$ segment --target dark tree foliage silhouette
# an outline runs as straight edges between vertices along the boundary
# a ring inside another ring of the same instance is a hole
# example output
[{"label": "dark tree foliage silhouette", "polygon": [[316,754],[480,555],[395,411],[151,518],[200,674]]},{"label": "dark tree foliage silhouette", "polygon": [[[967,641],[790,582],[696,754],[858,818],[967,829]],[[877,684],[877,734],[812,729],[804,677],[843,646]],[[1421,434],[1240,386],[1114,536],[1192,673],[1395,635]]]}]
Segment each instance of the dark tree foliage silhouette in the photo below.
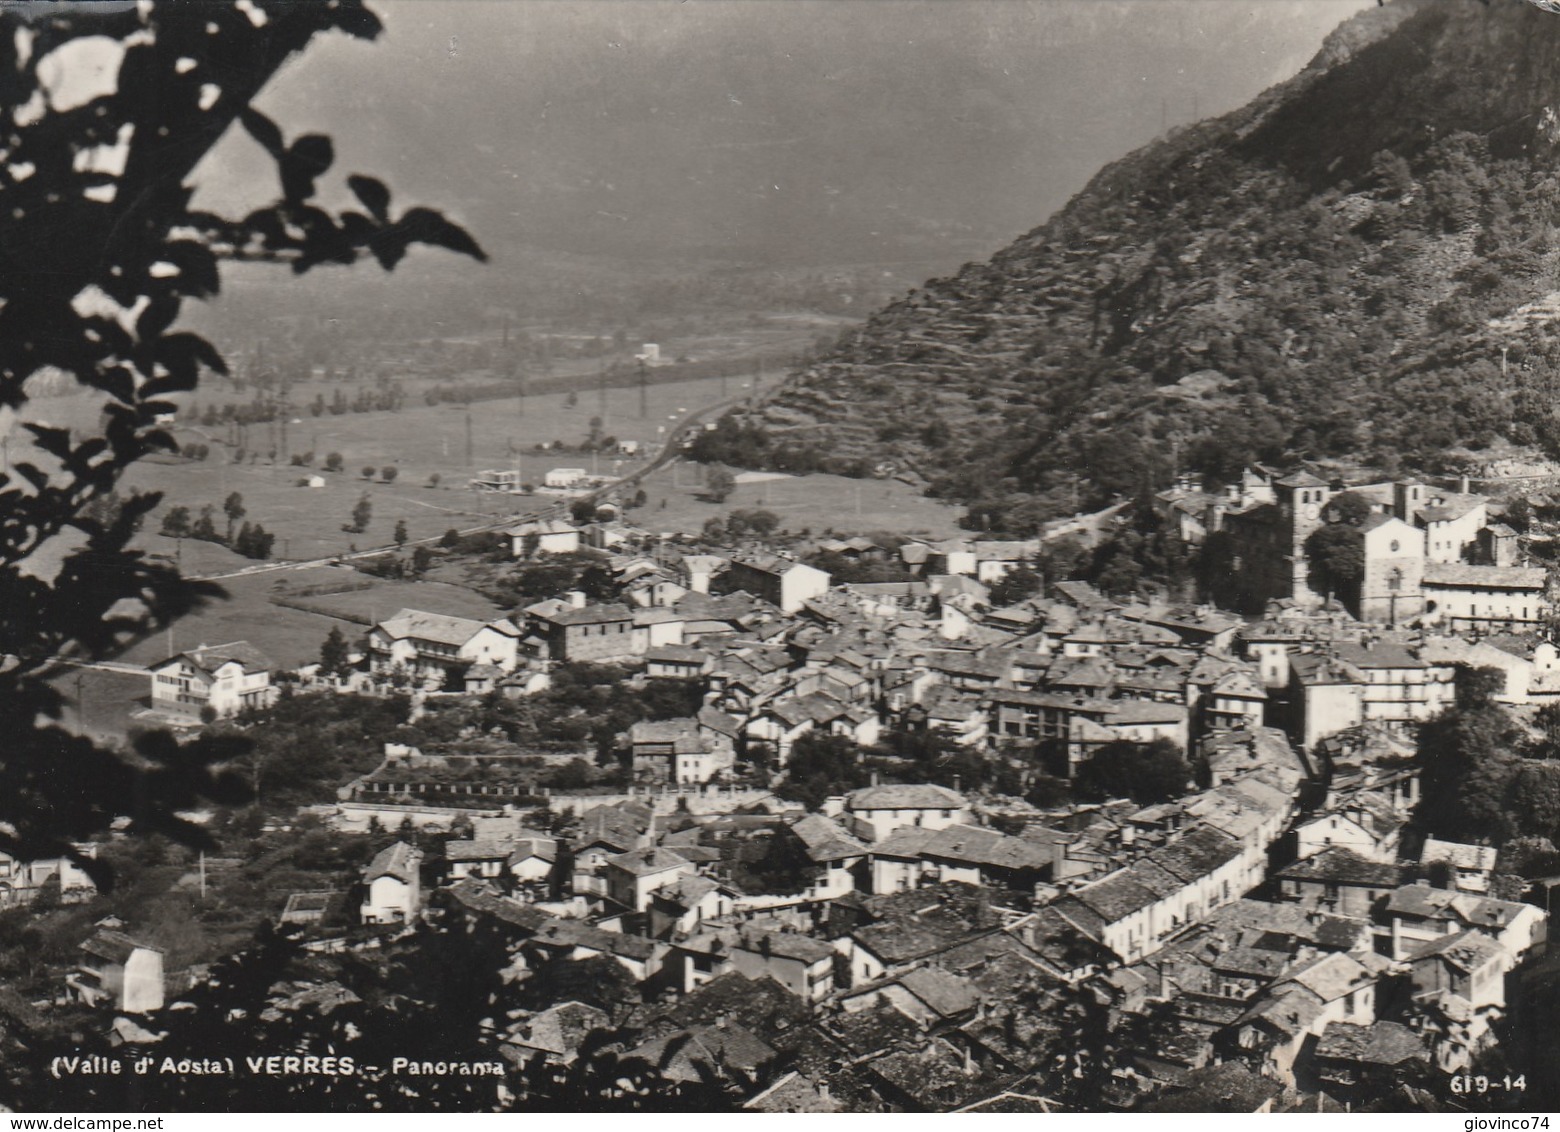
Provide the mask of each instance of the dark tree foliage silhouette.
[{"label": "dark tree foliage silhouette", "polygon": [[[16,412],[30,433],[30,447],[0,479],[0,727],[8,739],[0,759],[0,849],[26,859],[64,853],[129,809],[134,828],[201,845],[207,835],[175,815],[203,798],[239,802],[244,790],[224,765],[243,751],[240,741],[218,737],[178,745],[168,734],[146,734],[123,753],[63,730],[64,697],[50,684],[63,656],[98,656],[223,594],[218,586],[186,579],[128,546],[136,526],[160,500],[156,494],[130,494],[110,519],[92,508],[142,456],[177,447],[154,421],[174,408],[165,397],[195,389],[201,370],[227,372],[219,351],[197,334],[174,329],[184,301],[217,295],[223,260],[285,263],[297,274],[326,263],[351,264],[368,255],[391,270],[414,243],[435,244],[483,260],[484,253],[466,232],[430,209],[413,208],[392,217],[390,191],[374,178],[352,175],[346,182],[363,209],[332,213],[312,203],[316,182],[334,163],[331,139],[311,133],[287,141],[281,128],[251,105],[266,82],[317,35],[334,30],[365,40],[377,37],[381,23],[359,0],[208,2],[199,4],[8,6],[0,12],[0,194],[0,404]],[[235,219],[192,208],[192,172],[235,122],[274,160],[282,193],[272,204]],[[30,377],[63,374],[104,398],[103,426],[92,436],[26,421]],[[85,94],[69,89],[87,48],[118,53],[114,90]],[[60,548],[62,565],[51,579],[24,572],[21,565],[43,548]],[[103,884],[111,880],[94,861],[82,862]]]},{"label": "dark tree foliage silhouette", "polygon": [[1145,744],[1122,740],[1104,744],[1078,769],[1074,785],[1080,796],[1093,800],[1127,797],[1146,805],[1172,800],[1186,793],[1192,776],[1191,769],[1178,749],[1170,741],[1160,738]]}]

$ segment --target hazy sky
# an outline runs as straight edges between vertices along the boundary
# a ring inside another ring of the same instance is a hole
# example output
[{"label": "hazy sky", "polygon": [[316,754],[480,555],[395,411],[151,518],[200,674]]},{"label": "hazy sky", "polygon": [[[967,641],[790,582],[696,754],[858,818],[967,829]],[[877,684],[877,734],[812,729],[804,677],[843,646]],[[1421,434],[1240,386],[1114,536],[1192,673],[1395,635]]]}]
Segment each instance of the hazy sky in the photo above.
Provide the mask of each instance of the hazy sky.
[{"label": "hazy sky", "polygon": [[[335,135],[341,170],[382,173],[402,199],[432,202],[467,220],[501,261],[530,247],[564,254],[866,262],[932,257],[952,264],[993,251],[1043,220],[1106,162],[1153,139],[1165,127],[1228,111],[1303,67],[1332,27],[1375,0],[509,0],[376,0],[388,30],[377,44],[323,40],[276,79],[261,102],[293,133],[318,128]],[[229,138],[220,149],[223,179],[258,199],[272,192],[245,138]]]}]

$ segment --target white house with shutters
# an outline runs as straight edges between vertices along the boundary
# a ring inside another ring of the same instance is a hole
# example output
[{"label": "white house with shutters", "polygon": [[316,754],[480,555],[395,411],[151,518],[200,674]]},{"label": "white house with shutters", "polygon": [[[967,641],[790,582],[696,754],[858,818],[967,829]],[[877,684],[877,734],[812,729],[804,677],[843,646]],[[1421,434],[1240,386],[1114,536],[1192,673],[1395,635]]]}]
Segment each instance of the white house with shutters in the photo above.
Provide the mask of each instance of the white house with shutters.
[{"label": "white house with shutters", "polygon": [[272,662],[259,650],[244,640],[220,646],[205,646],[173,656],[151,668],[152,706],[154,710],[197,719],[207,706],[219,717],[231,716],[245,709],[266,707],[274,701],[279,691],[271,685]]},{"label": "white house with shutters", "polygon": [[491,665],[506,673],[514,671],[519,659],[520,630],[508,619],[485,621],[402,608],[392,618],[375,624],[368,637],[371,670],[379,677],[401,672],[426,681],[443,681],[479,665]]}]

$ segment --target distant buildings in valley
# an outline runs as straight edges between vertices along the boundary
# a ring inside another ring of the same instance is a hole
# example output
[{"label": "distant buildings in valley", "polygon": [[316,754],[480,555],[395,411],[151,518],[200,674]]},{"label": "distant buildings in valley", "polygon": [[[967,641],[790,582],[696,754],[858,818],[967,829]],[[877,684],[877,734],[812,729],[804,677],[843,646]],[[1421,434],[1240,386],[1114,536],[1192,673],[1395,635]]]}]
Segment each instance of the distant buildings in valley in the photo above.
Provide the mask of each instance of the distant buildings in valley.
[{"label": "distant buildings in valley", "polygon": [[[1075,1051],[1081,995],[1125,1035],[1115,1057],[1112,1106],[1173,1109],[1207,1103],[1266,1111],[1368,1097],[1365,1083],[1423,1071],[1461,1072],[1489,1049],[1509,1008],[1507,976],[1546,943],[1549,916],[1519,898],[1495,851],[1416,830],[1416,728],[1456,702],[1459,666],[1489,669],[1496,701],[1514,706],[1560,702],[1560,653],[1528,631],[1549,615],[1547,573],[1521,564],[1516,536],[1490,516],[1489,501],[1408,481],[1352,488],[1364,570],[1357,592],[1327,603],[1310,589],[1306,544],[1343,491],[1304,474],[1253,469],[1216,499],[1184,485],[1158,498],[1161,513],[1189,543],[1221,535],[1267,605],[1261,619],[1207,606],[1115,597],[1081,581],[1042,578],[1041,540],[880,541],[830,533],[804,542],[760,537],[725,546],[678,544],[616,519],[575,523],[558,516],[518,523],[502,533],[517,570],[569,561],[580,568],[562,591],[486,620],[408,607],[367,631],[366,671],[322,686],[413,691],[414,716],[451,700],[471,718],[455,737],[387,743],[381,765],[342,788],[334,808],[338,829],[374,832],[376,853],[343,890],[293,893],[278,913],[320,955],[416,939],[409,928],[453,926],[537,1007],[496,1019],[491,1040],[512,1066],[560,1070],[606,1031],[668,1081],[716,1081],[749,1109],[1006,1109],[1037,1104],[1028,1089]],[[680,705],[585,737],[530,745],[483,723],[480,696],[517,700],[612,664],[617,680]],[[71,994],[116,1010],[157,1011],[165,983],[157,948],[105,926],[68,980]],[[1170,761],[1186,779],[1152,802],[1120,798],[1043,807],[961,777],[1000,771],[1004,791],[1097,774],[1102,751]],[[270,672],[243,643],[179,654],[153,674],[188,714],[242,703],[241,680]],[[630,1004],[577,1002],[561,989],[552,1002],[533,980],[567,962],[590,962],[639,990]],[[37,889],[49,866],[0,863],[0,898]],[[877,746],[936,736],[932,778]],[[803,755],[812,806],[780,786]],[[894,579],[845,582],[830,572],[882,570]],[[203,672],[202,692],[155,676]]]}]

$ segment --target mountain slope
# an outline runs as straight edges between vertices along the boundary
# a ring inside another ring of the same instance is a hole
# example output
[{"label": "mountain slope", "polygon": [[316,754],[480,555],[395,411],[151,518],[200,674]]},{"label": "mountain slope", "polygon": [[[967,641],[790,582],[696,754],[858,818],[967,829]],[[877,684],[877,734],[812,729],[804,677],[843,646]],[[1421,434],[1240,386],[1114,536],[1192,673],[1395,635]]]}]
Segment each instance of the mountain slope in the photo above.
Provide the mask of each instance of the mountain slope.
[{"label": "mountain slope", "polygon": [[1062,211],[991,259],[912,292],[770,398],[743,439],[776,465],[862,470],[886,464],[921,475],[937,493],[968,502],[979,525],[1018,531],[1080,506],[1163,484],[1179,466],[1227,476],[1248,459],[1330,458],[1434,470],[1449,461],[1447,450],[1511,442],[1560,454],[1560,348],[1542,312],[1496,320],[1560,288],[1555,224],[1560,215],[1560,18],[1516,0],[1400,0],[1345,23],[1302,74],[1225,117],[1179,131],[1102,170]]}]

